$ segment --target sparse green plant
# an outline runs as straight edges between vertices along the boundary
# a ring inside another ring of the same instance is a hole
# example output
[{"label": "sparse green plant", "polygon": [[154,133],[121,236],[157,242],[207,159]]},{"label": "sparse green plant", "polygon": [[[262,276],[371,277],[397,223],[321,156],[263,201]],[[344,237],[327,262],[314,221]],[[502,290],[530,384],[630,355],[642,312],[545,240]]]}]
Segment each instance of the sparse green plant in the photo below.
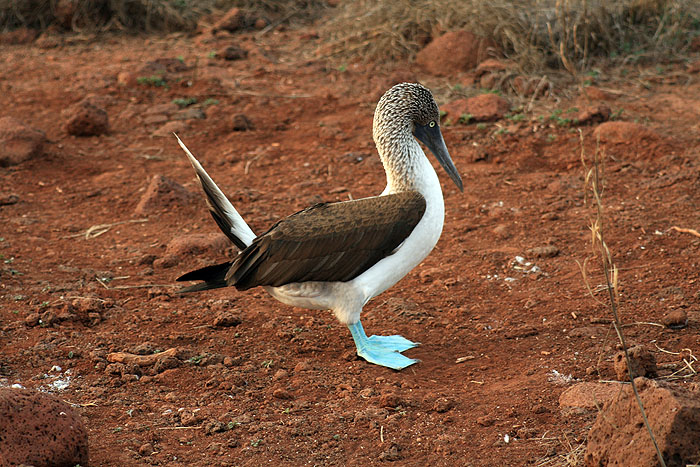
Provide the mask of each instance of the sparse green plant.
[{"label": "sparse green plant", "polygon": [[274,362],[273,360],[266,360],[262,362],[262,367],[267,368],[267,369],[271,368]]},{"label": "sparse green plant", "polygon": [[198,355],[196,356],[191,357],[187,360],[189,364],[190,363],[197,365],[205,358],[206,358],[206,355]]},{"label": "sparse green plant", "polygon": [[487,126],[485,123],[481,122],[479,123],[477,123],[476,128],[479,130],[484,130],[488,127]]},{"label": "sparse green plant", "polygon": [[207,55],[207,57],[211,59],[216,58],[217,54],[216,51],[210,51]]},{"label": "sparse green plant", "polygon": [[219,100],[214,98],[206,98],[202,103],[202,107],[206,107],[219,104]]},{"label": "sparse green plant", "polygon": [[137,83],[139,84],[156,87],[167,87],[167,82],[162,76],[154,75],[153,76],[141,77],[137,77]]},{"label": "sparse green plant", "polygon": [[261,439],[257,439],[255,440],[251,440],[250,445],[253,447],[257,447],[261,444],[263,440]]},{"label": "sparse green plant", "polygon": [[473,115],[471,114],[461,114],[457,122],[464,125],[469,124],[473,117]]},{"label": "sparse green plant", "polygon": [[625,110],[621,108],[611,113],[610,118],[612,121],[618,120],[621,118],[622,114],[624,111]]},{"label": "sparse green plant", "polygon": [[180,55],[175,58],[182,63],[184,63],[185,59],[184,60],[184,56]]},{"label": "sparse green plant", "polygon": [[519,122],[525,120],[526,118],[527,117],[523,114],[521,113],[518,113],[514,114],[510,114],[506,115],[506,118],[510,120],[515,122]]},{"label": "sparse green plant", "polygon": [[549,133],[546,138],[549,143],[556,141],[557,135],[553,133]]},{"label": "sparse green plant", "polygon": [[555,123],[560,126],[567,126],[571,124],[572,120],[568,118],[565,118],[561,116],[563,112],[562,109],[556,109],[554,110],[553,110],[549,117],[549,120],[554,122]]},{"label": "sparse green plant", "polygon": [[193,97],[187,97],[183,98],[175,98],[172,102],[177,105],[181,108],[184,108],[193,105],[197,103],[197,98]]}]

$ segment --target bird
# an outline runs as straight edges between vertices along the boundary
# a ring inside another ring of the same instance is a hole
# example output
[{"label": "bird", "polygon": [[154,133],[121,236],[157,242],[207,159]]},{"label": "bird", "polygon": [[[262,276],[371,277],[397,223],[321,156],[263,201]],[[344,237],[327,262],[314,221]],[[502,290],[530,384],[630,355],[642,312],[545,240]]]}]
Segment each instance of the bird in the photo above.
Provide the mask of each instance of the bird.
[{"label": "bird", "polygon": [[362,308],[372,299],[394,285],[422,261],[435,246],[443,230],[445,211],[442,189],[437,174],[418,141],[426,146],[462,193],[463,182],[446,146],[440,127],[440,111],[431,91],[419,83],[401,83],[393,86],[380,98],[374,113],[373,138],[387,177],[386,187],[379,195],[360,199],[316,204],[280,220],[261,235],[256,235],[198,161],[176,134],[177,141],[188,157],[204,192],[209,210],[219,228],[240,251],[234,259],[183,274],[177,281],[201,281],[179,291],[185,293],[232,286],[241,291],[261,286],[273,297],[287,305],[309,309],[331,310],[340,323],[347,326],[354,341],[357,355],[370,363],[398,370],[419,362],[401,353],[420,344],[398,335],[366,335],[361,320]]}]

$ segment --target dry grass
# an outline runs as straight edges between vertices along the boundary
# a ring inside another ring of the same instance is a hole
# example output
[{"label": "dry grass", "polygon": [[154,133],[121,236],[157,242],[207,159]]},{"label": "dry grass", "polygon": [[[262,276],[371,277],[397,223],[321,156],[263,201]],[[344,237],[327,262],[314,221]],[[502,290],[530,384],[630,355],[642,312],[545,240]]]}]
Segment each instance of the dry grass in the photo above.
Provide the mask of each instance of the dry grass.
[{"label": "dry grass", "polygon": [[[628,376],[642,419],[656,452],[659,463],[662,467],[666,466],[662,453],[657,443],[636,385],[629,353],[622,327],[619,310],[619,303],[620,297],[618,275],[619,270],[614,262],[612,254],[605,239],[609,222],[604,216],[603,199],[606,185],[605,170],[605,155],[601,153],[597,144],[591,162],[587,158],[584,146],[583,133],[579,130],[581,141],[581,159],[584,169],[584,204],[591,209],[590,222],[592,255],[579,265],[583,276],[584,283],[593,299],[609,308],[613,320],[612,324],[621,345],[627,365]],[[604,288],[607,292],[607,304],[596,298],[591,286],[591,277],[587,267],[588,262],[591,258],[599,260],[604,281]]]},{"label": "dry grass", "polygon": [[[282,22],[305,21],[318,17],[325,9],[325,3],[320,0],[169,0],[75,0],[71,1],[51,0],[0,0],[0,30],[28,27],[42,30],[52,25],[57,25],[61,28],[75,31],[80,30],[100,31],[111,30],[135,32],[170,31],[183,31],[195,29],[199,18],[218,10],[223,11],[235,6],[264,17],[277,24]],[[69,8],[65,7],[74,4]]]},{"label": "dry grass", "polygon": [[464,28],[494,40],[506,56],[520,65],[522,71],[531,72],[548,68],[564,68],[575,74],[602,60],[618,62],[667,61],[685,52],[694,37],[700,35],[700,3],[696,0],[460,0],[346,0],[333,10],[322,0],[0,0],[0,31],[21,26],[42,29],[55,25],[71,30],[164,31],[192,30],[200,17],[235,6],[265,18],[274,25],[285,23],[306,23],[322,17],[319,28],[324,40],[320,50],[322,56],[350,60],[382,61],[411,59],[420,48],[445,31]]},{"label": "dry grass", "polygon": [[621,0],[612,2],[604,0],[468,0],[456,2],[448,0],[351,0],[341,3],[339,10],[326,24],[323,30],[328,43],[322,48],[326,55],[369,60],[409,59],[429,40],[444,31],[465,28],[477,34],[491,38],[499,44],[505,55],[517,62],[526,72],[548,67],[566,67],[569,71],[585,69],[600,58],[630,61],[667,59],[686,50],[692,38],[700,33],[700,3],[695,0]]}]

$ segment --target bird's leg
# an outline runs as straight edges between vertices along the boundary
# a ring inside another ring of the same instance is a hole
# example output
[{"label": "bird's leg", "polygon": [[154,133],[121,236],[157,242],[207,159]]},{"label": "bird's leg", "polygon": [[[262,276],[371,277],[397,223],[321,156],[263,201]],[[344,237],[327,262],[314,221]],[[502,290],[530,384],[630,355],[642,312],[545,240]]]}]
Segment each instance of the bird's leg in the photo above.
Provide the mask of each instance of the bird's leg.
[{"label": "bird's leg", "polygon": [[385,336],[375,336],[367,337],[359,319],[357,322],[348,326],[357,348],[357,354],[368,362],[398,370],[402,369],[419,361],[403,356],[400,352],[419,345],[399,335]]}]

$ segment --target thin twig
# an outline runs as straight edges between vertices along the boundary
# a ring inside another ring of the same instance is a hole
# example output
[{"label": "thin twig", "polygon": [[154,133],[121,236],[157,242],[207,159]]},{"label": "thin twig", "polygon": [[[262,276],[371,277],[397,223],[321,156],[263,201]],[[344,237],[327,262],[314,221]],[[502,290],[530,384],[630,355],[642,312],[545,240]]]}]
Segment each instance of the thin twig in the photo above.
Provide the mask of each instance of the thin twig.
[{"label": "thin twig", "polygon": [[150,219],[144,218],[142,219],[135,219],[116,222],[115,223],[94,225],[88,228],[86,231],[79,233],[62,237],[63,238],[72,238],[84,236],[86,240],[97,237],[105,233],[110,230],[114,226],[129,223],[143,223],[148,221]]},{"label": "thin twig", "polygon": [[683,233],[688,233],[695,236],[700,238],[700,232],[694,229],[688,228],[683,228],[675,226],[671,226],[669,230],[674,230]]},{"label": "thin twig", "polygon": [[596,216],[591,222],[592,244],[595,252],[596,248],[600,256],[613,319],[613,325],[621,345],[626,360],[629,380],[645,426],[649,434],[661,466],[667,467],[650,425],[640,396],[634,380],[633,368],[619,317],[617,306],[617,299],[619,295],[617,291],[617,269],[612,260],[612,255],[605,241],[603,228],[602,179],[598,147],[596,147],[593,160],[593,167],[589,170],[585,161],[583,138],[583,132],[579,130],[581,142],[581,157],[586,173],[586,187],[590,186],[591,193],[593,197]]}]

